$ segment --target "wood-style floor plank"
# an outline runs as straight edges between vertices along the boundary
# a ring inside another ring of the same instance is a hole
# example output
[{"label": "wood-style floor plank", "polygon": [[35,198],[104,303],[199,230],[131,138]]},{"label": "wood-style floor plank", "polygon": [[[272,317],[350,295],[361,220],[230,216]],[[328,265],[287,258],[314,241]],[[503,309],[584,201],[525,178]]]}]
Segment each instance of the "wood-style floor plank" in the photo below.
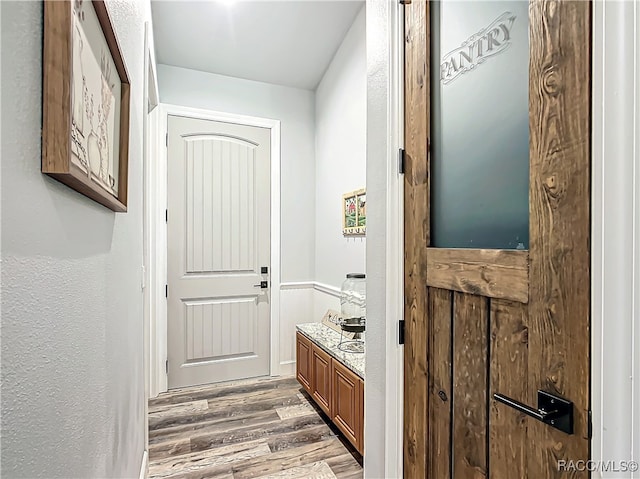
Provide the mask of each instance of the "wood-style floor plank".
[{"label": "wood-style floor plank", "polygon": [[222,447],[178,456],[174,456],[163,458],[153,462],[151,465],[154,471],[154,478],[165,478],[188,472],[196,472],[208,468],[240,461],[269,454],[271,452],[266,441],[259,440],[236,444]]},{"label": "wood-style floor plank", "polygon": [[273,395],[269,398],[256,401],[244,401],[240,400],[235,404],[226,404],[226,401],[221,405],[216,404],[215,400],[210,400],[208,409],[204,411],[185,413],[181,408],[176,415],[166,415],[159,417],[149,416],[149,426],[150,430],[165,428],[183,424],[190,424],[198,422],[220,418],[230,418],[253,412],[271,410],[291,405],[300,404],[300,400],[293,393],[295,390],[288,389],[283,395]]},{"label": "wood-style floor plank", "polygon": [[362,458],[339,436],[339,432],[314,405],[294,378],[272,378],[201,387],[187,388],[170,392],[151,400],[149,418],[150,426],[149,479],[201,478],[240,479],[246,478],[331,479],[362,478]]},{"label": "wood-style floor plank", "polygon": [[154,406],[166,404],[174,404],[203,399],[211,399],[230,396],[238,396],[243,393],[255,393],[262,390],[287,389],[294,388],[299,386],[295,377],[273,378],[227,383],[216,387],[206,386],[199,386],[174,390],[149,400],[150,411]]},{"label": "wood-style floor plank", "polygon": [[205,428],[208,432],[222,431],[244,426],[249,424],[258,425],[271,422],[279,418],[276,410],[266,410],[264,411],[259,411],[240,416],[232,417],[225,417],[193,423],[178,425],[161,429],[157,429],[149,431],[149,440],[150,444],[168,441],[192,436],[198,434]]},{"label": "wood-style floor plank", "polygon": [[315,463],[286,470],[260,477],[259,479],[336,479],[335,475],[326,462],[320,461]]},{"label": "wood-style floor plank", "polygon": [[307,428],[325,424],[323,418],[316,414],[282,420],[278,419],[271,423],[258,427],[251,425],[246,426],[232,430],[210,434],[201,434],[191,438],[191,452],[208,449],[221,445],[242,442],[293,432],[303,433]]}]

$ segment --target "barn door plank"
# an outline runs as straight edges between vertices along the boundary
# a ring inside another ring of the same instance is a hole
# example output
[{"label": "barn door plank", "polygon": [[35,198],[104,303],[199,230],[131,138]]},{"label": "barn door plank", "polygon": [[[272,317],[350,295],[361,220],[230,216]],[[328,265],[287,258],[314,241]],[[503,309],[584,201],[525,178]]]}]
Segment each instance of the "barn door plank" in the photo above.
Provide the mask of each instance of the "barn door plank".
[{"label": "barn door plank", "polygon": [[487,372],[488,362],[487,358],[488,346],[488,300],[486,297],[454,292],[453,345],[453,479],[478,479],[487,477]]},{"label": "barn door plank", "polygon": [[529,446],[527,439],[528,417],[514,409],[492,400],[493,393],[500,393],[526,404],[535,404],[533,395],[528,394],[528,384],[526,380],[528,372],[528,315],[527,306],[521,303],[495,299],[490,301],[490,389],[489,449],[490,478],[495,479],[512,478],[527,479],[527,450]]},{"label": "barn door plank", "polygon": [[[539,388],[574,401],[574,435],[569,435],[536,421],[529,421],[529,441],[533,446],[528,457],[529,475],[538,479],[566,477],[566,473],[558,470],[558,460],[589,459],[588,431],[590,348],[590,150],[591,3],[579,1],[535,1],[530,4],[530,272],[529,317],[529,396]],[[589,477],[586,471],[571,477]]]},{"label": "barn door plank", "polygon": [[429,83],[428,2],[417,0],[405,7],[405,145],[406,157],[404,189],[405,216],[404,220],[405,238],[405,335],[404,358],[404,448],[403,457],[405,477],[425,478],[428,428],[427,413],[428,409],[427,378],[427,344],[428,332],[427,319],[426,248],[429,244],[429,169],[427,153],[427,141],[429,129],[428,99],[429,95]]},{"label": "barn door plank", "polygon": [[429,478],[450,479],[451,442],[452,400],[452,346],[451,341],[452,327],[452,292],[444,289],[429,288],[428,299],[428,314],[430,321],[430,335],[429,362],[432,372],[429,383],[429,445],[427,470]]}]

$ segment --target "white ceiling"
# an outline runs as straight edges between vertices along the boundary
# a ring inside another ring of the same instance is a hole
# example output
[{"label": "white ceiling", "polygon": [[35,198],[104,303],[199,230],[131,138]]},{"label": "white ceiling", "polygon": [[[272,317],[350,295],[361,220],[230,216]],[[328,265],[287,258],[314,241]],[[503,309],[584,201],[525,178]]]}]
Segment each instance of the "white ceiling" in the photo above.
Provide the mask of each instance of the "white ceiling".
[{"label": "white ceiling", "polygon": [[358,12],[364,4],[363,0],[319,1],[302,0],[270,1],[241,0],[175,1],[157,0],[152,2],[152,9],[157,60],[160,63],[236,77],[312,90],[316,87]]}]

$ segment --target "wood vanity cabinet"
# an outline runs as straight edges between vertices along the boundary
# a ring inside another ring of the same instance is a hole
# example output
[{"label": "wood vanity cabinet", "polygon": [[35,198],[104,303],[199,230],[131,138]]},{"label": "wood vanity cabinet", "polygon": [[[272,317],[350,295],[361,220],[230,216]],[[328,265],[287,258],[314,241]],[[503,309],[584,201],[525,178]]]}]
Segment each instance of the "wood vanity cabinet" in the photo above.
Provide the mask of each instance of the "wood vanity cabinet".
[{"label": "wood vanity cabinet", "polygon": [[334,423],[361,454],[362,452],[362,445],[363,439],[362,435],[363,425],[363,395],[360,391],[364,389],[361,379],[338,361],[334,360],[332,363],[332,386],[333,412],[332,419]]},{"label": "wood vanity cabinet", "polygon": [[332,366],[332,359],[330,355],[323,350],[312,343],[312,397],[324,412],[330,417],[332,416],[332,403],[331,399],[332,395],[332,382],[331,378]]},{"label": "wood vanity cabinet", "polygon": [[301,333],[297,331],[296,338],[296,376],[301,385],[306,389],[314,400],[353,445],[361,455],[364,450],[364,438],[363,434],[364,420],[364,383],[361,378]]},{"label": "wood vanity cabinet", "polygon": [[308,340],[305,336],[298,332],[296,339],[296,378],[309,394],[312,394],[312,345],[310,340]]}]

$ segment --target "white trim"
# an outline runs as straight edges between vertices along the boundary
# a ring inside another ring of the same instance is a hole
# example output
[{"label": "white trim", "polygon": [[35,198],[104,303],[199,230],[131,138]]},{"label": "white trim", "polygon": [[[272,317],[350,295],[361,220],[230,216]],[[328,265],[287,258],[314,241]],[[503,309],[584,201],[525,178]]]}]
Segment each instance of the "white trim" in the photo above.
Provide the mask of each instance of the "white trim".
[{"label": "white trim", "polygon": [[[632,284],[632,290],[634,295],[632,308],[633,342],[632,373],[634,384],[632,392],[632,422],[633,426],[632,439],[632,455],[631,459],[640,462],[640,379],[640,317],[640,6],[639,2],[634,2],[634,39],[633,44],[635,49],[634,62],[635,67],[633,84],[635,85],[634,96],[635,101],[633,158],[634,170],[633,199],[633,258],[634,270]],[[640,478],[640,472],[636,472],[633,477]]]},{"label": "white trim", "polygon": [[157,79],[155,75],[155,59],[151,24],[148,20],[144,25],[144,58],[143,109],[143,203],[143,261],[141,273],[141,287],[143,295],[143,342],[142,346],[143,356],[144,386],[144,405],[143,409],[144,419],[143,423],[144,433],[145,454],[143,460],[144,472],[146,476],[145,462],[149,445],[148,408],[148,400],[151,396],[153,391],[152,387],[151,362],[152,355],[151,330],[152,304],[149,283],[151,240],[150,217],[151,211],[149,207],[152,187],[151,176],[149,172],[155,141],[155,124],[152,120],[150,113],[158,103],[157,90]]},{"label": "white trim", "polygon": [[319,291],[324,293],[338,298],[340,297],[341,289],[337,287],[330,285],[318,282],[313,282],[313,286],[316,291]]},{"label": "white trim", "polygon": [[365,393],[365,441],[368,453],[364,456],[365,477],[402,478],[402,362],[403,348],[397,343],[398,331],[398,320],[402,318],[403,286],[402,276],[403,256],[402,178],[397,171],[397,154],[402,138],[402,118],[401,91],[402,86],[401,9],[397,2],[367,2],[367,86],[369,93],[367,99],[367,196],[369,212],[367,234],[367,307],[371,331],[368,324]]},{"label": "white trim", "polygon": [[310,281],[306,281],[308,282],[289,282],[281,283],[280,285],[280,289],[283,290],[307,289],[313,289],[314,287],[314,282]]},{"label": "white trim", "polygon": [[404,185],[403,176],[398,173],[395,160],[399,148],[404,146],[404,41],[403,37],[404,23],[403,6],[398,2],[393,2],[389,20],[389,49],[390,53],[388,107],[390,137],[388,142],[389,150],[387,197],[386,230],[387,245],[386,250],[386,281],[387,285],[386,316],[387,321],[386,344],[386,360],[385,441],[385,478],[403,477],[403,455],[404,349],[398,342],[398,319],[404,317]]},{"label": "white trim", "polygon": [[341,293],[341,288],[326,284],[314,281],[307,281],[305,282],[291,282],[281,283],[280,288],[282,290],[309,289],[313,289],[320,292],[339,298]]},{"label": "white trim", "polygon": [[143,455],[139,475],[139,479],[146,479],[148,475],[148,452],[146,449],[143,451]]},{"label": "white trim", "polygon": [[[593,461],[640,461],[639,385],[636,376],[639,358],[640,336],[636,325],[640,319],[638,283],[640,276],[639,254],[640,220],[637,202],[639,198],[638,148],[640,115],[639,95],[640,55],[638,40],[640,33],[640,16],[637,2],[614,2],[596,1],[593,5],[593,79],[592,238],[592,267],[591,271],[592,293],[592,361],[591,368],[593,437],[591,447]],[[640,478],[638,471],[624,477]],[[593,478],[603,477],[597,471]]]},{"label": "white trim", "polygon": [[155,277],[151,280],[156,291],[162,290],[162,294],[157,296],[156,301],[155,342],[158,353],[155,362],[151,366],[158,385],[156,391],[162,392],[167,390],[167,376],[165,370],[165,362],[167,355],[167,320],[166,299],[163,294],[167,276],[166,266],[167,258],[167,230],[164,216],[167,203],[167,152],[165,142],[168,115],[234,123],[270,129],[271,133],[271,266],[270,280],[271,284],[270,331],[270,376],[280,375],[279,350],[280,312],[280,254],[281,242],[280,195],[281,129],[280,120],[240,115],[170,104],[161,103],[159,107],[159,124],[157,129],[158,135],[156,142],[159,150],[152,174],[157,178],[157,190],[153,195],[156,214],[151,218],[158,233],[156,237],[157,244]]},{"label": "white trim", "polygon": [[286,361],[282,361],[280,364],[280,376],[294,376],[296,373],[296,367],[295,365],[296,361],[294,360],[290,360]]}]

